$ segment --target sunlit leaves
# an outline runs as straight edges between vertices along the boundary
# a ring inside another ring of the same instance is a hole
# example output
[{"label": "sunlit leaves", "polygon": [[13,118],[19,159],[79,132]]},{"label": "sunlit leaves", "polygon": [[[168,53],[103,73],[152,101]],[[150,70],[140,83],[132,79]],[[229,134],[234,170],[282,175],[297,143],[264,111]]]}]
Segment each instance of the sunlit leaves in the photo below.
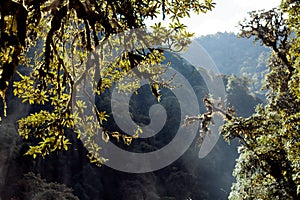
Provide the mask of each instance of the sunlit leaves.
[{"label": "sunlit leaves", "polygon": [[107,132],[103,131],[102,134],[102,139],[106,142],[110,141],[109,140],[109,136]]},{"label": "sunlit leaves", "polygon": [[[1,49],[0,54],[1,55],[0,58],[0,62],[3,63],[8,63],[12,62],[12,55],[14,51],[14,47],[13,46],[9,46],[9,47],[5,49]],[[0,70],[2,70],[1,73],[2,74],[3,69]]]},{"label": "sunlit leaves", "polygon": [[123,135],[122,137],[124,142],[126,145],[130,145],[132,141],[133,138],[130,136]]},{"label": "sunlit leaves", "polygon": [[247,118],[234,118],[223,127],[222,133],[226,140],[231,140],[238,137],[242,145],[240,148],[240,156],[235,167],[234,174],[236,181],[233,185],[229,199],[299,199],[300,176],[299,172],[300,168],[299,161],[300,156],[299,139],[299,117],[300,109],[298,101],[298,96],[299,86],[297,78],[298,74],[297,70],[298,66],[296,60],[299,60],[299,54],[297,54],[300,44],[293,37],[290,33],[290,30],[296,30],[299,25],[299,18],[294,16],[299,16],[299,3],[295,3],[296,1],[283,1],[283,10],[288,14],[294,13],[289,19],[285,19],[283,13],[277,9],[269,11],[262,11],[249,13],[252,19],[242,25],[242,31],[241,35],[247,37],[253,36],[263,44],[272,48],[273,52],[268,65],[270,72],[268,73],[265,87],[269,90],[267,96],[268,103],[264,106],[258,106],[255,114]]},{"label": "sunlit leaves", "polygon": [[179,21],[175,21],[175,22],[170,23],[168,28],[164,26],[160,23],[157,23],[151,27],[154,35],[160,42],[166,46],[166,49],[177,52],[181,51],[191,42],[191,38],[195,35],[194,34],[189,32],[186,30],[186,26]]},{"label": "sunlit leaves", "polygon": [[18,132],[23,138],[27,139],[30,137],[34,137],[42,140],[38,144],[34,146],[30,146],[30,149],[26,153],[26,155],[31,155],[35,157],[40,154],[40,155],[45,156],[52,152],[56,150],[67,150],[69,144],[71,144],[64,134],[64,130],[59,129],[60,126],[64,126],[70,128],[74,128],[73,116],[71,113],[70,115],[66,113],[61,115],[42,110],[38,113],[32,114],[25,118],[18,120],[19,125]]},{"label": "sunlit leaves", "polygon": [[[95,94],[101,95],[101,93],[112,87],[116,82],[121,83],[116,87],[121,92],[129,92],[136,91],[140,86],[140,79],[144,78],[154,83],[163,84],[159,77],[166,71],[166,66],[160,65],[164,58],[162,50],[181,51],[190,43],[193,34],[188,32],[185,25],[181,23],[181,19],[190,16],[191,12],[204,13],[212,9],[214,5],[211,0],[195,1],[154,1],[150,0],[124,1],[51,1],[8,1],[10,5],[15,5],[19,13],[24,12],[24,19],[17,19],[11,10],[3,16],[1,27],[1,36],[5,34],[16,37],[15,44],[1,43],[0,60],[4,63],[8,64],[7,68],[14,69],[20,64],[30,68],[31,73],[24,74],[18,73],[20,80],[14,83],[14,95],[22,99],[22,103],[37,104],[43,105],[46,110],[41,110],[19,120],[19,134],[26,139],[32,140],[32,144],[26,154],[35,157],[39,155],[45,156],[55,150],[65,150],[69,148],[70,142],[65,132],[69,129],[74,129],[89,152],[88,156],[92,162],[100,165],[107,160],[100,156],[100,148],[96,140],[100,138],[107,142],[113,138],[128,145],[143,132],[139,126],[134,133],[126,133],[122,134],[117,131],[107,131],[104,126],[108,117],[106,111],[98,111],[93,102]],[[144,21],[148,18],[157,18],[159,13],[173,21],[165,28],[159,23],[154,27],[152,36],[149,35]],[[5,84],[1,92],[4,99],[10,77],[2,77]],[[24,34],[20,34],[20,24],[25,25]],[[160,45],[161,49],[147,48]],[[128,30],[140,28],[141,32]],[[7,69],[1,68],[0,75]],[[21,41],[24,36],[25,42]]]},{"label": "sunlit leaves", "polygon": [[214,8],[215,3],[212,2],[212,0],[198,1],[200,0],[194,1],[186,0],[182,1],[177,0],[173,1],[165,1],[166,6],[165,10],[165,14],[170,15],[170,19],[173,21],[179,21],[179,19],[185,17],[189,17],[190,15],[190,11],[192,11],[198,14],[201,13],[205,13],[213,8]]},{"label": "sunlit leaves", "polygon": [[117,142],[121,142],[120,141],[121,134],[120,133],[115,131],[116,132],[112,132],[111,135],[113,138],[116,138]]},{"label": "sunlit leaves", "polygon": [[132,134],[132,138],[136,139],[140,136],[139,135],[143,133],[143,131],[141,127],[139,125],[136,130],[135,129],[133,136]]},{"label": "sunlit leaves", "polygon": [[107,118],[110,116],[106,114],[106,111],[102,111],[102,112],[97,111],[97,113],[99,120],[100,124],[103,124],[103,121],[107,121]]},{"label": "sunlit leaves", "polygon": [[14,82],[14,95],[19,97],[23,99],[22,102],[29,102],[29,104],[33,104],[35,103],[39,104],[43,104],[48,101],[49,101],[48,96],[46,91],[40,91],[39,89],[35,89],[34,86],[34,80],[27,76],[24,76],[19,73],[20,77],[21,75],[22,80],[18,82]]}]

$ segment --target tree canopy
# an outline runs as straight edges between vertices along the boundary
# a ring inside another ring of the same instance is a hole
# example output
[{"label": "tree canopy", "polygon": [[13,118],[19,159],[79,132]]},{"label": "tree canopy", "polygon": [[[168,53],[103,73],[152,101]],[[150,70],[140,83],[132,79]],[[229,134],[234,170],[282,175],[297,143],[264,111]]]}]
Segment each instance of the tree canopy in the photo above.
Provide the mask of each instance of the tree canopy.
[{"label": "tree canopy", "polygon": [[[99,147],[93,139],[98,129],[102,129],[102,139],[107,140],[111,137],[122,138],[125,144],[130,144],[133,137],[116,132],[111,133],[102,126],[103,121],[107,120],[107,112],[97,110],[93,104],[93,95],[99,94],[112,86],[113,82],[121,79],[125,76],[132,76],[132,81],[120,86],[119,90],[135,90],[139,84],[137,76],[142,74],[155,84],[163,86],[165,82],[158,80],[158,75],[163,73],[164,69],[158,65],[163,59],[162,49],[155,49],[155,45],[164,45],[167,49],[178,51],[185,47],[189,42],[193,34],[186,31],[185,25],[181,23],[181,19],[189,16],[191,12],[204,13],[212,9],[215,5],[211,0],[197,1],[188,1],[116,0],[110,1],[82,0],[47,0],[35,1],[31,0],[19,1],[8,0],[0,2],[0,26],[1,30],[0,45],[1,70],[0,83],[0,93],[4,103],[3,117],[6,115],[6,106],[5,95],[11,79],[16,71],[21,80],[13,83],[14,89],[14,94],[27,103],[45,105],[43,109],[18,121],[19,127],[19,134],[26,139],[34,139],[27,154],[34,156],[40,155],[44,156],[55,150],[67,150],[70,142],[65,133],[66,128],[73,129],[77,126],[78,137],[86,141],[87,148],[91,153],[91,161],[100,164],[106,160],[99,155]],[[152,28],[152,37],[148,35],[145,23],[145,19],[161,18],[162,20],[167,17],[171,19],[169,26],[165,27],[160,23],[156,23]],[[32,69],[29,75],[18,72],[18,66],[25,66]],[[75,98],[79,95],[85,95],[86,99]],[[96,115],[87,115],[91,111]],[[120,55],[115,54],[121,49]],[[85,110],[91,107],[92,111]],[[134,74],[132,68],[136,69]]]},{"label": "tree canopy", "polygon": [[300,175],[299,177],[300,165],[299,159],[300,151],[299,130],[300,120],[299,93],[300,89],[299,80],[299,19],[300,4],[299,1],[283,1],[280,9],[273,9],[269,11],[256,11],[250,13],[250,19],[241,23],[241,36],[249,38],[253,36],[262,44],[272,49],[272,54],[269,60],[267,79],[264,87],[268,90],[267,99],[267,104],[258,106],[255,113],[248,118],[234,117],[223,127],[222,132],[225,139],[229,141],[235,138],[239,139],[242,145],[239,148],[240,155],[237,161],[234,172],[237,182],[233,184],[231,193],[228,199],[299,199],[300,189]]}]

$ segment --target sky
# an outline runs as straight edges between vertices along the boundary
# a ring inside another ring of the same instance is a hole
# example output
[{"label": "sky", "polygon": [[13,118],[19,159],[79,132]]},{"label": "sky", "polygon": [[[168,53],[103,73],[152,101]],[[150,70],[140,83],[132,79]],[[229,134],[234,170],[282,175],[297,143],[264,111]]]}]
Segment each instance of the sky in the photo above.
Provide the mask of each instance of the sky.
[{"label": "sky", "polygon": [[203,35],[212,34],[219,32],[236,32],[239,30],[238,26],[238,22],[243,20],[247,15],[248,12],[255,10],[260,10],[265,9],[267,10],[280,5],[281,0],[213,0],[216,4],[214,9],[206,14],[202,14],[198,15],[192,14],[190,18],[184,19],[182,22],[187,25],[190,32],[195,32],[195,36],[199,36]]}]

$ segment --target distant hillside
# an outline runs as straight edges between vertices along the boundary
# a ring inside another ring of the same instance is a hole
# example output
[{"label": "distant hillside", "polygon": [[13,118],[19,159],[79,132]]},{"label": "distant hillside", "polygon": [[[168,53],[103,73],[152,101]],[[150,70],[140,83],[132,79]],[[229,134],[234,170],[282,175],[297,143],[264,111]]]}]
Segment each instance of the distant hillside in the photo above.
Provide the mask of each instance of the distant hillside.
[{"label": "distant hillside", "polygon": [[208,53],[214,61],[217,66],[219,70],[222,74],[229,75],[233,74],[239,76],[243,76],[249,79],[250,83],[250,90],[257,92],[260,88],[266,72],[266,67],[267,59],[271,51],[268,48],[264,47],[259,44],[254,44],[253,40],[244,38],[238,38],[235,34],[226,32],[224,33],[217,33],[213,35],[209,35],[200,37],[195,40],[201,44],[201,45]]}]

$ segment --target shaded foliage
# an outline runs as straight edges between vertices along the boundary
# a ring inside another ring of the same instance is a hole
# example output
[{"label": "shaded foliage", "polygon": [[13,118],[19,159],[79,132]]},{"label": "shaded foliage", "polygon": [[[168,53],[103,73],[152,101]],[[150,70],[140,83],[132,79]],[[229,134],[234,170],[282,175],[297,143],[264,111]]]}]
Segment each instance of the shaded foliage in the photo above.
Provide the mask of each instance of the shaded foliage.
[{"label": "shaded foliage", "polygon": [[79,200],[77,197],[72,194],[72,189],[69,188],[64,185],[56,183],[48,183],[44,180],[38,175],[33,174],[35,173],[29,173],[24,175],[24,178],[18,181],[17,191],[24,200]]}]

